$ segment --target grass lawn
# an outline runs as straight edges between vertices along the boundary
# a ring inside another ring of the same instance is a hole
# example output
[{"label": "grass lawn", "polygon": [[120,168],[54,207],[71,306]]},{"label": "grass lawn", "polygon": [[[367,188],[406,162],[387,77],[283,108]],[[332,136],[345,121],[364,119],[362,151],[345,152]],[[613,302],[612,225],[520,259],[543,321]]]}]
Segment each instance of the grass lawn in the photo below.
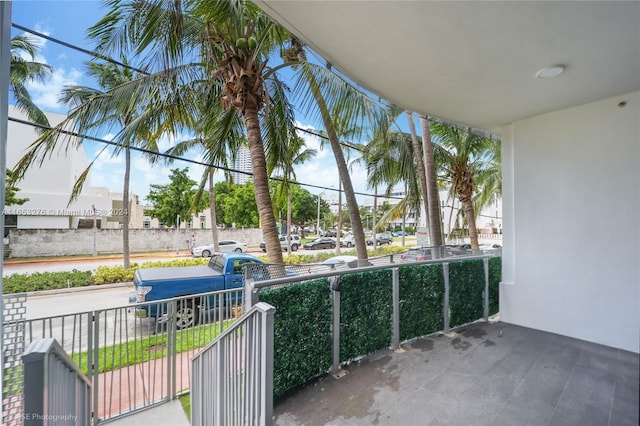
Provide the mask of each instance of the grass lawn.
[{"label": "grass lawn", "polygon": [[[110,346],[101,347],[98,352],[98,369],[100,373],[114,370],[140,363],[165,357],[167,356],[167,332]],[[205,324],[182,330],[176,332],[176,353],[186,352],[194,349],[203,347],[215,339],[220,333],[220,327],[218,322],[211,324]],[[88,374],[88,352],[84,351],[71,356],[85,374]],[[224,320],[224,329],[228,328],[236,319]]]}]

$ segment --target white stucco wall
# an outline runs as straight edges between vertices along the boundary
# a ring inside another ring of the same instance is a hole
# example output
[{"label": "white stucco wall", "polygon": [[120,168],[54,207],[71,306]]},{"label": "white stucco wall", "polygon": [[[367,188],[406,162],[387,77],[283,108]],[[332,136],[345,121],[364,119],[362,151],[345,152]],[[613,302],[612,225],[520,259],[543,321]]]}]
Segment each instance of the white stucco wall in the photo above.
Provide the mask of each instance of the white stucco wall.
[{"label": "white stucco wall", "polygon": [[[543,115],[515,123],[503,129],[503,229],[503,282],[500,288],[500,314],[503,321],[535,328],[640,353],[640,130],[640,92],[629,94]],[[617,106],[622,101],[628,102],[624,108]]]},{"label": "white stucco wall", "polygon": [[[9,238],[11,257],[63,256],[70,255],[83,255],[92,254],[93,250],[94,233],[92,229],[18,229],[10,231]],[[179,250],[183,252],[188,250],[192,234],[196,235],[196,245],[203,245],[212,243],[211,229],[181,229],[177,234],[175,229],[131,229],[129,237],[130,253]],[[96,250],[98,254],[113,253],[122,253],[122,231],[114,229],[100,229],[95,232]],[[247,243],[251,247],[258,246],[262,239],[262,229],[229,229],[218,231],[219,240],[230,239]],[[69,221],[67,217],[61,219]]]}]

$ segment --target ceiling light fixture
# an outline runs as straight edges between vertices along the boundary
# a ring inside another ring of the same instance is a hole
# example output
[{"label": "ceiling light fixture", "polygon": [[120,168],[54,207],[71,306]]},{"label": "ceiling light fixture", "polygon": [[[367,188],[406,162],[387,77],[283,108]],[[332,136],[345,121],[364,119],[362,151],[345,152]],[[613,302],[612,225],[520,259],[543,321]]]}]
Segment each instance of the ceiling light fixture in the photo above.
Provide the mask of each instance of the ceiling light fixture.
[{"label": "ceiling light fixture", "polygon": [[554,65],[550,66],[540,69],[534,76],[539,79],[549,79],[557,77],[563,73],[565,69],[565,65]]}]

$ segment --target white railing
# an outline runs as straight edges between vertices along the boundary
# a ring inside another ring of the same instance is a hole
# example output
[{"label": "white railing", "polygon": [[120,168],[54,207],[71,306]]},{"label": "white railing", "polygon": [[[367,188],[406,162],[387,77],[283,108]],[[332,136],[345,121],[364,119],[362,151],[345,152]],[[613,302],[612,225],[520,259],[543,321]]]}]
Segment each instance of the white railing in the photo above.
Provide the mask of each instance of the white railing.
[{"label": "white railing", "polygon": [[271,425],[273,406],[273,341],[275,308],[261,301],[255,305],[213,342],[196,355],[192,361],[191,392],[191,425]]},{"label": "white railing", "polygon": [[84,425],[97,424],[175,399],[179,395],[189,391],[191,359],[194,353],[214,340],[219,333],[235,321],[241,312],[242,289],[232,289],[171,299],[147,302],[86,312],[26,320],[23,326],[23,338],[26,345],[41,338],[55,338],[59,345],[88,377],[92,385],[92,421]]},{"label": "white railing", "polygon": [[83,426],[91,424],[91,384],[89,380],[80,370],[53,337],[34,341],[29,346],[23,355],[24,381],[24,424],[29,426],[42,425],[74,425]]}]

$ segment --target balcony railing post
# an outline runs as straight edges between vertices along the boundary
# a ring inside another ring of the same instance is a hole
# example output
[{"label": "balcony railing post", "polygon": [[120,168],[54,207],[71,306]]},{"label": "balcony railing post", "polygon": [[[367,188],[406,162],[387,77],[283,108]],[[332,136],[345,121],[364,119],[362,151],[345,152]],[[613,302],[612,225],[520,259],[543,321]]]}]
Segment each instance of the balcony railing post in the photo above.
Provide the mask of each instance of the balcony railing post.
[{"label": "balcony railing post", "polygon": [[92,357],[89,362],[88,370],[90,373],[90,380],[92,384],[93,392],[93,424],[98,424],[99,422],[98,414],[99,402],[99,359],[100,337],[100,323],[99,319],[100,311],[93,311],[90,315],[91,326],[93,327],[93,340],[90,339],[88,343],[93,349]]},{"label": "balcony railing post", "polygon": [[[171,400],[176,397],[177,391],[176,389],[177,385],[176,370],[177,366],[176,345],[176,333],[177,324],[176,326],[177,300],[172,300],[167,306],[167,311],[168,319],[166,327],[167,329],[167,379],[167,394]],[[180,303],[186,303],[187,301],[183,299]],[[194,313],[196,310],[194,307]]]},{"label": "balcony railing post", "polygon": [[444,334],[449,333],[449,288],[450,284],[449,279],[449,262],[443,262],[444,286],[443,316],[444,322]]},{"label": "balcony railing post", "polygon": [[489,314],[489,261],[488,257],[483,259],[485,279],[484,300],[484,320],[488,322]]},{"label": "balcony railing post", "polygon": [[254,305],[259,302],[257,293],[256,293],[254,284],[255,280],[253,278],[249,278],[245,272],[244,289],[244,312],[248,312],[252,307]]},{"label": "balcony railing post", "polygon": [[264,404],[261,410],[263,418],[263,424],[270,426],[273,424],[273,383],[274,379],[273,368],[274,346],[274,321],[275,307],[269,306],[262,314],[262,337],[261,341],[262,345],[261,352],[264,355],[261,357],[262,365],[262,370],[264,373],[264,380],[261,381],[261,393],[264,397],[260,400]]},{"label": "balcony railing post", "polygon": [[340,279],[337,275],[333,277],[330,277],[329,281],[331,285],[332,305],[332,312],[333,316],[332,327],[332,362],[331,373],[335,376],[340,376],[340,306]]},{"label": "balcony railing post", "polygon": [[398,349],[400,345],[400,306],[399,283],[399,268],[392,268],[392,288],[393,310],[393,336],[392,349]]}]

